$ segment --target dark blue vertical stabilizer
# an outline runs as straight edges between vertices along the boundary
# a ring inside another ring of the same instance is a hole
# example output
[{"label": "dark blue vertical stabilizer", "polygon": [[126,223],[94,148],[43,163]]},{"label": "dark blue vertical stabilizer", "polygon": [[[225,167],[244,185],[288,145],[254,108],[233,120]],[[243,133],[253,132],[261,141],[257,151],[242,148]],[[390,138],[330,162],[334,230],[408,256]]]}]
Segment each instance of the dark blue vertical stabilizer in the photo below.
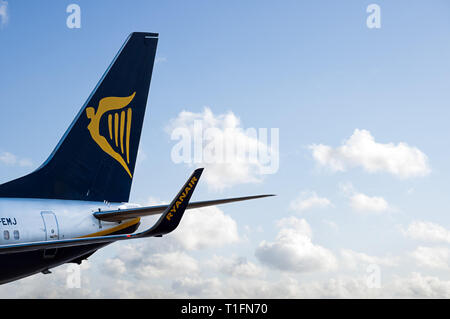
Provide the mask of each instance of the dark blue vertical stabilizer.
[{"label": "dark blue vertical stabilizer", "polygon": [[128,38],[110,66],[48,159],[35,171],[28,175],[0,185],[0,197],[61,199],[116,202],[127,202],[129,198],[147,100],[158,40],[158,33],[132,33]]}]

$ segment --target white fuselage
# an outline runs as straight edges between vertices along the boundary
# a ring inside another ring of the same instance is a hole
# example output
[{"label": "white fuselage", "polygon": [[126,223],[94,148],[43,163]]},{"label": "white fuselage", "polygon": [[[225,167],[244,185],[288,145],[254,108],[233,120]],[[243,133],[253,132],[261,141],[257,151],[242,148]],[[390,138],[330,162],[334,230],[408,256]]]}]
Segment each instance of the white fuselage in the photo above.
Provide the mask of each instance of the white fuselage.
[{"label": "white fuselage", "polygon": [[93,212],[100,210],[104,211],[109,210],[115,210],[119,208],[124,208],[138,205],[126,204],[107,204],[99,202],[74,201],[70,200],[32,199],[20,199],[2,198],[0,201],[0,245],[5,245],[17,243],[64,239],[86,236],[100,232],[104,232],[118,226],[120,223],[100,221],[93,216]]}]

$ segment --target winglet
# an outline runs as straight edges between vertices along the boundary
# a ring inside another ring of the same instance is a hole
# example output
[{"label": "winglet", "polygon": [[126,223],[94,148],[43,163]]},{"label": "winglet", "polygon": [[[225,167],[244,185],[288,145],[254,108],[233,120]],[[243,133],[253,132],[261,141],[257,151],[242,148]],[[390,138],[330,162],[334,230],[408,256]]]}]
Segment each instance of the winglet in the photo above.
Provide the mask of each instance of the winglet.
[{"label": "winglet", "polygon": [[195,170],[183,187],[164,212],[154,226],[147,231],[142,233],[142,237],[148,237],[161,236],[171,232],[178,226],[185,211],[188,205],[190,199],[193,193],[203,171],[203,167]]}]

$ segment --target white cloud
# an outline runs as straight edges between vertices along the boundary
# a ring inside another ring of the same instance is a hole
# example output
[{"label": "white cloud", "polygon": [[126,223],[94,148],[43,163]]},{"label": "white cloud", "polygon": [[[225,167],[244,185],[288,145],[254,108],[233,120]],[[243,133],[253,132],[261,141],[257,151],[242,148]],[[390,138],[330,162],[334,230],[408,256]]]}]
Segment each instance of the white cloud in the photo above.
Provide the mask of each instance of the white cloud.
[{"label": "white cloud", "polygon": [[0,0],[0,26],[2,26],[8,23],[9,18],[8,11],[8,2],[3,0]]},{"label": "white cloud", "polygon": [[450,243],[450,230],[447,229],[437,224],[431,222],[419,221],[412,221],[408,226],[406,230],[403,230],[403,234],[408,237],[412,239],[417,240],[428,242],[433,242]]},{"label": "white cloud", "polygon": [[414,251],[410,253],[410,256],[421,266],[427,267],[435,269],[439,269],[450,270],[450,249],[446,247],[430,247],[418,246]]},{"label": "white cloud", "polygon": [[[50,275],[38,274],[16,281],[3,285],[0,291],[0,298],[31,298],[35,299],[44,298],[54,299],[63,298],[99,298],[100,292],[92,288],[89,274],[90,268],[90,263],[84,260],[81,266],[70,264],[66,264],[56,268],[52,269]],[[68,288],[68,276],[75,274],[70,268],[74,266],[79,269],[80,288]]]},{"label": "white cloud", "polygon": [[228,258],[221,256],[214,255],[211,261],[207,263],[211,268],[229,276],[239,278],[245,278],[260,277],[263,275],[264,271],[260,266],[247,260],[245,257],[236,257]]},{"label": "white cloud", "polygon": [[333,206],[331,202],[328,198],[320,197],[314,192],[301,192],[300,196],[293,200],[290,204],[290,209],[298,212],[302,212],[310,209],[317,208],[325,208]]},{"label": "white cloud", "polygon": [[17,160],[16,156],[11,153],[7,152],[2,152],[4,153],[0,154],[0,161],[5,164],[8,165],[12,165],[16,164]]},{"label": "white cloud", "polygon": [[155,64],[158,64],[167,62],[167,58],[166,57],[158,56],[155,59]]},{"label": "white cloud", "polygon": [[180,278],[173,281],[172,288],[174,290],[178,293],[185,293],[189,296],[208,296],[211,298],[215,298],[222,295],[222,286],[220,280],[217,278],[208,278],[196,276],[185,276],[187,277]]},{"label": "white cloud", "polygon": [[143,259],[140,266],[134,269],[134,273],[140,278],[144,278],[155,277],[159,278],[168,277],[178,277],[195,273],[198,271],[198,264],[195,259],[183,252],[175,251],[174,252],[158,253],[149,256]]},{"label": "white cloud", "polygon": [[103,269],[112,276],[115,277],[119,276],[125,273],[126,273],[126,268],[125,264],[121,259],[117,258],[107,258],[103,263]]},{"label": "white cloud", "polygon": [[338,231],[339,229],[339,227],[337,223],[331,220],[327,219],[323,219],[322,222],[334,231]]},{"label": "white cloud", "polygon": [[271,144],[269,145],[268,137],[260,134],[253,128],[243,129],[239,118],[232,112],[216,115],[207,107],[202,113],[196,113],[185,111],[181,112],[176,118],[171,120],[166,130],[173,140],[180,140],[172,149],[171,157],[174,162],[205,167],[203,179],[211,189],[221,190],[238,184],[251,183],[258,183],[262,181],[263,175],[272,173],[278,169],[278,156],[277,139],[272,136]]},{"label": "white cloud", "polygon": [[32,161],[30,159],[24,158],[19,158],[15,155],[9,152],[4,152],[0,154],[0,162],[1,162],[6,165],[13,166],[17,165],[21,167],[29,167],[33,165]]},{"label": "white cloud", "polygon": [[346,171],[350,168],[359,166],[369,173],[386,172],[401,178],[408,178],[428,175],[431,171],[428,163],[428,159],[426,155],[416,147],[412,147],[402,141],[396,145],[392,143],[383,144],[376,142],[374,138],[369,131],[356,129],[351,137],[342,144],[342,146],[334,148],[323,144],[315,144],[308,146],[312,151],[314,159],[322,166],[328,167],[333,171]]},{"label": "white cloud", "polygon": [[24,158],[20,159],[19,158],[18,162],[17,162],[20,167],[29,167],[33,166],[33,162],[30,159]]},{"label": "white cloud", "polygon": [[393,297],[410,298],[450,298],[450,281],[441,280],[437,277],[423,275],[419,273],[413,273],[408,277],[397,277],[389,286],[390,293]]},{"label": "white cloud", "polygon": [[115,257],[106,259],[102,266],[102,270],[105,270],[107,274],[115,278],[123,280],[129,278],[134,281],[150,281],[154,279],[163,279],[168,278],[172,279],[197,274],[199,270],[199,265],[197,260],[178,248],[156,239],[147,239],[145,240],[116,246],[118,253]]},{"label": "white cloud", "polygon": [[136,161],[136,165],[140,165],[146,161],[148,157],[147,154],[141,146],[138,150],[137,158]]},{"label": "white cloud", "polygon": [[228,244],[237,243],[239,240],[236,221],[228,215],[224,214],[222,210],[214,206],[198,209],[188,210],[185,214],[179,226],[176,231],[169,235],[176,240],[184,249],[191,250],[218,247]]},{"label": "white cloud", "polygon": [[256,256],[261,262],[277,269],[294,272],[308,272],[320,270],[331,270],[337,268],[337,262],[335,257],[328,249],[312,243],[312,232],[308,223],[303,219],[298,219],[294,217],[289,217],[279,221],[278,226],[281,228],[274,242],[270,242],[262,241],[256,249]]},{"label": "white cloud", "polygon": [[340,185],[341,192],[342,191],[346,197],[347,196],[349,200],[349,204],[352,209],[357,212],[368,213],[380,213],[385,212],[394,211],[397,210],[390,206],[388,202],[382,197],[378,196],[369,196],[365,194],[359,192],[355,189],[351,183],[344,183]]},{"label": "white cloud", "polygon": [[350,197],[350,205],[353,210],[361,212],[383,212],[389,210],[389,206],[387,202],[384,198],[375,196],[371,197],[361,193],[357,193]]},{"label": "white cloud", "polygon": [[388,266],[390,267],[399,265],[399,258],[397,257],[389,256],[385,257],[371,256],[364,253],[358,252],[348,249],[342,249],[341,252],[341,257],[343,265],[350,269],[359,269],[363,267],[367,267],[368,265],[373,264],[380,266]]}]

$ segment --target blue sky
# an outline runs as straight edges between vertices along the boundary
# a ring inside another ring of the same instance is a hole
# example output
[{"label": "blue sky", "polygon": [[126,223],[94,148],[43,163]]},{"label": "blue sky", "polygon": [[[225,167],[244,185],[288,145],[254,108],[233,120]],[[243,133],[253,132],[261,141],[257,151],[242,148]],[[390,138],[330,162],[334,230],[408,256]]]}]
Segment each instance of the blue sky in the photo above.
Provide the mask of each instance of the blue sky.
[{"label": "blue sky", "polygon": [[[450,89],[450,5],[445,1],[246,1],[132,1],[0,1],[7,9],[7,21],[0,24],[0,137],[0,155],[14,154],[16,162],[0,161],[0,179],[6,181],[24,174],[37,167],[47,158],[130,32],[137,31],[159,32],[160,36],[140,150],[145,155],[136,168],[131,201],[143,204],[153,201],[168,201],[193,168],[172,162],[170,153],[174,143],[166,129],[184,110],[201,116],[207,106],[215,116],[233,113],[242,128],[278,128],[280,135],[280,169],[273,175],[257,176],[259,183],[241,181],[220,191],[201,183],[195,195],[196,200],[274,192],[278,197],[247,203],[220,207],[219,216],[228,216],[236,223],[239,240],[205,248],[167,248],[171,253],[183,255],[197,269],[210,268],[213,257],[244,260],[243,265],[262,277],[248,279],[248,287],[285,287],[283,280],[296,283],[286,296],[306,297],[303,283],[323,285],[338,277],[344,284],[352,281],[365,282],[367,263],[381,266],[382,288],[375,291],[376,296],[415,296],[407,289],[399,291],[399,286],[420,288],[413,291],[428,291],[423,284],[432,282],[434,288],[449,287],[450,239],[449,195],[450,183],[448,126]],[[148,284],[168,288],[174,296],[259,296],[224,284],[224,278],[232,275],[219,269],[199,278],[199,286],[212,289],[183,290],[184,276],[171,281],[163,277],[150,277]],[[309,249],[302,240],[312,239],[314,256],[299,250],[299,263],[310,257],[320,265],[336,262],[337,266],[324,267],[324,271],[304,271],[295,267],[288,259],[283,267],[270,259],[278,246],[277,235],[288,229],[295,230],[302,238],[287,236],[294,249]],[[381,168],[373,173],[363,160],[338,150],[355,134],[356,129],[368,131],[386,157],[381,156]],[[127,282],[134,283],[139,277],[116,245],[94,255],[85,274],[101,272],[105,260],[127,269]],[[392,158],[395,168],[408,167],[411,153],[406,152],[404,158],[397,153],[399,143],[406,145],[406,151],[416,149],[427,158],[420,175],[400,176],[387,168]],[[92,296],[117,280],[126,281],[120,277],[110,278],[101,286],[92,279],[73,295]],[[73,2],[81,7],[81,29],[68,29],[66,7]],[[381,10],[381,28],[369,29],[366,24],[368,4],[378,4]],[[357,194],[364,194],[371,205],[381,197],[389,207],[376,209],[369,205],[359,210],[350,204]],[[291,209],[291,203],[311,199],[314,193],[331,204],[322,207],[316,203],[306,209]],[[313,154],[313,145],[325,145],[336,150],[322,166]],[[17,284],[33,297],[43,280],[39,277]],[[355,291],[342,288],[350,297],[371,296],[374,291],[363,289]],[[340,160],[347,165],[344,171],[335,171],[329,164],[331,160]],[[298,227],[280,225],[280,220],[292,217],[301,222]],[[317,296],[342,296],[342,290],[331,292],[317,289]],[[352,269],[343,250],[348,250],[358,265]],[[142,252],[157,254],[159,249],[152,244]],[[312,229],[312,237],[305,231],[304,222]],[[158,296],[143,290],[141,297]],[[283,298],[285,291],[274,289]],[[423,260],[438,260],[433,265]],[[124,290],[122,297],[133,296]],[[64,283],[63,275],[55,285]]]}]

